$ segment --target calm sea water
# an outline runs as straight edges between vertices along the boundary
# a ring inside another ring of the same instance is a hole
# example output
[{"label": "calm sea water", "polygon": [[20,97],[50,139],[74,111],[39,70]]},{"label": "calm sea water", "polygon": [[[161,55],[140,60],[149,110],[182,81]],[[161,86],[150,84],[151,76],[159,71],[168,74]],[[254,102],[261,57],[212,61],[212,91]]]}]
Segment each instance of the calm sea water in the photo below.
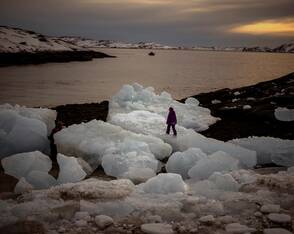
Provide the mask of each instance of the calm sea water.
[{"label": "calm sea water", "polygon": [[137,82],[145,86],[152,86],[159,92],[164,90],[171,93],[173,97],[178,99],[202,92],[212,91],[222,88],[234,88],[249,85],[276,78],[294,71],[294,54],[247,53],[231,52],[210,52],[188,51],[157,51],[154,57],[148,56],[148,50],[112,49],[101,50],[118,58],[98,59],[88,62],[77,62],[53,64],[18,66],[0,68],[0,103],[8,103],[32,106],[52,106],[69,103],[75,103],[96,102],[108,99],[119,90],[122,85]]}]

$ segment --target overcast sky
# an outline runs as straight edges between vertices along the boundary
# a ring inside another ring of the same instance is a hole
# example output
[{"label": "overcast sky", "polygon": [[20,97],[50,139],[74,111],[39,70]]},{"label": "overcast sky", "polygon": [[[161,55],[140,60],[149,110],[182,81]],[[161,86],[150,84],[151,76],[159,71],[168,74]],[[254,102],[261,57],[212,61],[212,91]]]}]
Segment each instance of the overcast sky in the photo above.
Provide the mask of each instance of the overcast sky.
[{"label": "overcast sky", "polygon": [[287,42],[294,41],[294,0],[0,0],[0,24],[25,28],[49,35],[60,36],[65,35],[80,36],[97,39],[108,39],[133,42],[150,41],[173,45],[184,45],[189,46],[196,45],[243,46],[264,45],[273,46]]}]

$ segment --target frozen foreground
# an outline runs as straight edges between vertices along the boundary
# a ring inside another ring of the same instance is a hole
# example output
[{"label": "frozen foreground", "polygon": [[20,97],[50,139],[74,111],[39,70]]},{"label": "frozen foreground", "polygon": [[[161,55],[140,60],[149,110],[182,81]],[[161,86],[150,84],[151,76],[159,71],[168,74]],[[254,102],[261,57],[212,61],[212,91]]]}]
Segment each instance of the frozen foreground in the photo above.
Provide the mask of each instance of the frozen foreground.
[{"label": "frozen foreground", "polygon": [[[18,232],[25,229],[29,233],[62,233],[280,233],[292,233],[294,226],[294,178],[293,141],[267,137],[251,137],[224,142],[201,135],[201,131],[206,130],[219,119],[211,115],[209,109],[201,107],[196,99],[190,98],[183,104],[172,99],[168,93],[156,94],[153,88],[146,88],[135,84],[124,86],[110,101],[108,123],[96,120],[68,127],[55,134],[54,139],[58,149],[57,162],[60,170],[56,177],[51,175],[52,163],[46,153],[42,139],[46,137],[57,114],[49,110],[3,105],[0,109],[0,134],[4,151],[1,162],[5,173],[19,180],[14,189],[14,193],[6,195],[0,201],[0,233]],[[169,105],[173,106],[178,116],[178,137],[165,135],[165,121]],[[278,172],[269,171],[265,174],[253,168],[258,164],[274,163],[283,166]],[[22,145],[17,133],[21,132],[20,127],[34,130],[37,135],[31,134],[26,135],[27,146]],[[112,177],[94,177],[90,175],[99,167],[104,169],[105,174]],[[18,152],[12,152],[16,146]]]}]

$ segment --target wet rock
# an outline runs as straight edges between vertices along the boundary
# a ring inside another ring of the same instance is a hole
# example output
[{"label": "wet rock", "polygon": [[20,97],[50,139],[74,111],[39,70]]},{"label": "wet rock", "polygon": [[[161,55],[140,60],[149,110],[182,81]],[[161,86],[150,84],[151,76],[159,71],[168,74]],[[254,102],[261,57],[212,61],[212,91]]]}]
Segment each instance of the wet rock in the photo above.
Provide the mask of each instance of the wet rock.
[{"label": "wet rock", "polygon": [[78,211],[80,212],[76,212],[74,217],[76,221],[77,220],[83,220],[90,221],[91,218],[88,212]]},{"label": "wet rock", "polygon": [[161,223],[162,221],[162,220],[161,216],[157,215],[151,215],[147,217],[146,220],[147,222],[152,223]]},{"label": "wet rock", "polygon": [[263,205],[260,210],[262,213],[279,213],[280,211],[280,205],[268,204],[267,205]]},{"label": "wet rock", "polygon": [[105,229],[107,227],[113,224],[114,221],[113,220],[111,217],[104,215],[99,215],[95,217],[95,222],[97,226],[101,229]]},{"label": "wet rock", "polygon": [[254,213],[254,216],[257,217],[262,217],[262,213],[258,211]]},{"label": "wet rock", "polygon": [[293,233],[285,229],[281,228],[271,228],[269,229],[264,229],[264,232],[262,233],[267,234],[293,234]]},{"label": "wet rock", "polygon": [[75,222],[75,225],[79,227],[84,227],[88,225],[88,222],[85,220],[79,220]]},{"label": "wet rock", "polygon": [[206,215],[208,216],[204,216],[200,217],[199,221],[202,223],[207,224],[212,224],[215,220],[215,218],[211,215]]},{"label": "wet rock", "polygon": [[227,224],[231,223],[236,222],[236,219],[231,216],[227,215],[223,216],[222,216],[218,218],[218,222],[219,221],[222,223]]},{"label": "wet rock", "polygon": [[162,223],[148,223],[150,224],[145,224],[141,225],[141,229],[143,233],[150,234],[173,234],[174,232],[171,225]]},{"label": "wet rock", "polygon": [[285,214],[272,213],[268,215],[269,220],[276,223],[282,224],[286,223],[290,223],[291,221],[291,216],[290,216],[286,214]]},{"label": "wet rock", "polygon": [[247,227],[246,225],[242,225],[239,223],[233,223],[226,225],[225,229],[227,231],[225,232],[236,234],[249,233],[257,231],[255,230],[257,229]]},{"label": "wet rock", "polygon": [[80,208],[79,204],[74,202],[68,202],[70,203],[65,203],[65,204],[58,207],[53,208],[51,211],[53,213],[54,213],[58,214],[60,218],[67,219],[71,219]]},{"label": "wet rock", "polygon": [[11,234],[19,233],[24,234],[45,234],[46,232],[45,228],[44,228],[43,224],[40,223],[36,221],[20,221],[22,222],[17,222],[13,224],[8,225],[0,228],[0,233]]},{"label": "wet rock", "polygon": [[23,176],[18,182],[15,187],[14,190],[14,191],[16,194],[20,194],[28,192],[31,192],[33,190],[33,186],[27,182],[25,178]]}]

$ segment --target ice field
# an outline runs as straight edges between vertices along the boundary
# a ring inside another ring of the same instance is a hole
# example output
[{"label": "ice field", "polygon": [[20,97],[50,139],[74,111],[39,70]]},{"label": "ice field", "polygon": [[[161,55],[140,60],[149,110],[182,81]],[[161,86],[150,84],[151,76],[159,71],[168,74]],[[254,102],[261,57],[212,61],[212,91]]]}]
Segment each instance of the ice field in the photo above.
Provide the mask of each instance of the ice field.
[{"label": "ice field", "polygon": [[[21,194],[22,198],[20,202],[12,199],[0,200],[0,227],[19,220],[34,219],[47,224],[49,230],[57,230],[59,225],[81,227],[95,223],[112,222],[106,215],[116,220],[140,218],[146,223],[181,222],[192,234],[196,218],[198,226],[210,223],[213,230],[219,228],[230,233],[254,233],[258,227],[254,224],[261,217],[265,217],[266,222],[287,225],[292,222],[294,202],[294,154],[293,141],[267,137],[252,137],[224,142],[201,135],[201,131],[206,129],[220,119],[211,115],[209,110],[200,106],[196,99],[190,98],[183,104],[172,99],[171,95],[165,92],[157,95],[152,87],[145,88],[134,83],[134,85],[125,85],[110,101],[108,122],[95,120],[85,123],[72,125],[56,133],[54,137],[58,152],[57,159],[59,173],[56,178],[48,173],[53,166],[49,155],[49,142],[47,138],[54,126],[57,112],[47,109],[29,108],[5,104],[0,106],[0,148],[1,163],[5,173],[19,180],[14,190],[16,194]],[[165,134],[167,112],[170,105],[176,110],[178,120],[176,137]],[[272,163],[286,167],[278,173],[263,175],[257,173],[253,170],[256,165]],[[117,178],[108,181],[97,178],[87,178],[101,165],[105,174]],[[292,121],[289,112],[278,110],[274,115],[284,121]],[[274,206],[280,209],[270,209]]]}]

